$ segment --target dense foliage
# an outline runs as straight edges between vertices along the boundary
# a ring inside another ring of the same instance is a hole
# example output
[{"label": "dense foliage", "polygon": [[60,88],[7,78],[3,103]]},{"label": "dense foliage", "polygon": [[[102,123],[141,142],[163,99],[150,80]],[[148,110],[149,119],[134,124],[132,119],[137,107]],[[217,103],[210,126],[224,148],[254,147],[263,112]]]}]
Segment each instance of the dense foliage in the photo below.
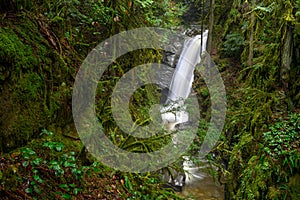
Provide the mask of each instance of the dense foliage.
[{"label": "dense foliage", "polygon": [[[0,198],[9,199],[25,198],[30,199],[68,199],[72,198],[85,199],[105,198],[110,199],[166,199],[170,197],[179,198],[168,190],[160,188],[157,178],[148,174],[127,174],[114,171],[94,162],[87,154],[79,140],[73,124],[71,108],[71,100],[74,78],[84,58],[98,43],[111,36],[125,30],[146,26],[174,27],[180,23],[180,16],[186,8],[182,4],[171,1],[134,0],[98,1],[91,0],[83,1],[71,0],[73,1],[57,0],[53,1],[5,0],[0,2],[1,25],[0,36],[0,108],[1,112],[0,135],[1,168],[0,179]],[[105,106],[111,95],[110,89],[121,76],[132,67],[141,63],[146,63],[161,55],[155,50],[133,51],[129,56],[120,58],[105,74],[103,80],[111,80],[111,82],[99,82],[99,100],[98,115],[101,119],[109,137],[114,141],[132,151],[144,151],[141,144],[130,138],[119,140],[122,134],[115,130],[112,117]],[[137,122],[145,116],[146,111],[138,111],[136,117]],[[137,105],[142,104],[144,97],[137,93],[136,98]],[[152,141],[145,142],[151,148]],[[46,136],[40,135],[41,131]]]},{"label": "dense foliage", "polygon": [[[222,149],[221,157],[227,161],[222,173],[228,180],[226,198],[235,199],[298,199],[300,194],[299,179],[299,146],[299,94],[300,71],[299,54],[299,37],[300,33],[299,26],[300,22],[299,13],[300,2],[296,0],[260,1],[246,1],[232,0],[226,5],[222,5],[223,9],[228,9],[226,17],[218,19],[221,24],[226,23],[223,29],[218,23],[214,26],[224,40],[219,45],[221,62],[229,62],[230,68],[236,75],[232,77],[233,83],[227,90],[230,97],[228,114],[224,138],[225,142],[217,149]],[[222,11],[216,9],[217,13]],[[225,59],[231,57],[230,61]]]},{"label": "dense foliage", "polygon": [[[155,26],[173,28],[181,24],[180,15],[187,19],[208,21],[208,13],[202,11],[203,7],[207,11],[211,1],[191,0],[180,1],[164,0],[88,0],[84,1],[74,0],[35,1],[27,0],[1,0],[0,5],[0,111],[0,198],[13,199],[73,198],[84,199],[106,198],[135,199],[159,199],[178,198],[174,193],[160,187],[159,180],[155,174],[136,174],[122,173],[105,167],[90,157],[80,142],[72,121],[71,100],[74,78],[84,58],[99,42],[122,31],[145,26]],[[214,8],[215,15],[213,56],[223,76],[227,91],[228,108],[226,126],[218,143],[209,158],[218,168],[219,181],[225,184],[226,199],[300,199],[300,58],[300,0],[294,0],[234,0],[224,1],[216,0]],[[98,85],[96,99],[97,105],[96,112],[102,126],[113,143],[124,149],[135,152],[148,152],[155,151],[171,140],[170,136],[157,136],[146,139],[139,139],[123,133],[117,126],[112,116],[110,102],[112,91],[118,80],[133,66],[160,60],[161,52],[155,49],[144,49],[131,52],[121,57],[106,70]],[[129,106],[132,117],[136,124],[143,126],[151,121],[149,111],[152,105],[160,103],[160,91],[156,86],[147,85],[135,91]],[[202,103],[201,112],[202,117],[209,121],[210,113],[209,91],[196,73],[194,87]],[[207,128],[207,124],[204,119],[189,153],[197,152]]]},{"label": "dense foliage", "polygon": [[[92,1],[64,1],[60,0],[54,1],[1,1],[1,12],[2,18],[0,40],[1,56],[0,75],[2,99],[0,107],[3,112],[1,119],[6,123],[1,125],[1,151],[8,151],[29,141],[33,137],[37,135],[41,128],[48,128],[55,123],[55,129],[59,128],[58,132],[66,126],[72,124],[70,104],[72,88],[76,72],[87,53],[100,42],[110,36],[122,31],[143,26],[158,26],[169,27],[178,25],[180,13],[185,9],[182,5],[167,1]],[[134,63],[125,63],[130,60],[123,59],[121,66],[121,71],[127,71],[129,66],[136,64]],[[150,52],[149,56],[141,57],[137,56],[136,63],[144,63],[147,59],[153,57]],[[122,75],[115,72],[109,71],[109,76]],[[20,137],[13,140],[17,133]],[[16,117],[13,113],[19,113]]]}]

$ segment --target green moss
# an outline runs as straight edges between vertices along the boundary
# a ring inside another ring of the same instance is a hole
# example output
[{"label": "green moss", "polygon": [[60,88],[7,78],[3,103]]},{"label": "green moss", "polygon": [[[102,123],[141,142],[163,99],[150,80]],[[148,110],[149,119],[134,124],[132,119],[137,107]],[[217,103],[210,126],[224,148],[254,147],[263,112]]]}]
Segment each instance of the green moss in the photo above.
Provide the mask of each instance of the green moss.
[{"label": "green moss", "polygon": [[[66,63],[62,55],[49,45],[48,40],[40,31],[38,24],[29,18],[19,18],[21,24],[4,21],[7,25],[0,29],[0,57],[2,61],[0,64],[0,81],[1,83],[0,108],[3,112],[1,119],[4,123],[0,123],[0,142],[1,146],[0,151],[9,151],[16,147],[25,144],[37,135],[41,129],[48,126],[52,123],[58,122],[56,126],[63,126],[71,121],[71,112],[67,111],[69,106],[66,102],[71,97],[71,89],[70,85],[72,82],[74,70]],[[56,117],[52,117],[56,114]]]},{"label": "green moss", "polygon": [[300,134],[299,133],[300,128],[299,123],[300,114],[292,113],[269,127],[269,131],[262,134],[263,138],[259,144],[254,144],[253,137],[249,134],[243,134],[238,143],[234,147],[232,151],[229,165],[229,169],[232,173],[231,175],[233,183],[238,183],[235,185],[231,185],[230,192],[231,190],[233,199],[296,199],[299,190],[295,190],[300,185],[295,181],[299,179],[300,155],[298,150]]},{"label": "green moss", "polygon": [[291,177],[289,181],[288,186],[290,190],[289,192],[290,192],[291,199],[296,199],[300,198],[300,173],[298,173]]},{"label": "green moss", "polygon": [[[38,59],[35,54],[37,50],[40,54],[45,53],[40,48],[34,49],[29,42],[38,44],[41,38],[31,38],[30,35],[33,34],[38,34],[38,32],[32,32],[35,30],[27,31],[32,33],[27,35],[25,32],[27,30],[21,30],[21,27],[16,29],[16,25],[12,27],[5,27],[2,29],[0,29],[0,57],[3,61],[11,64],[10,70],[15,70],[15,78],[19,78],[17,77],[21,75],[23,69],[29,69],[34,67],[38,65]],[[25,27],[30,30],[32,24],[29,24],[29,27]],[[29,22],[24,22],[27,23]]]},{"label": "green moss", "polygon": [[[256,2],[253,6],[253,1],[240,1],[234,0],[229,9],[226,25],[220,24],[216,27],[223,25],[223,42],[218,46],[221,51],[226,50],[231,60],[240,60],[241,63],[236,64],[236,74],[240,75],[236,81],[238,89],[230,95],[228,119],[226,126],[226,141],[231,152],[228,161],[228,169],[231,174],[231,179],[228,183],[228,190],[231,194],[229,199],[299,199],[297,192],[293,189],[297,184],[291,184],[299,172],[299,144],[293,135],[299,132],[297,123],[291,124],[295,117],[288,115],[289,111],[298,112],[300,99],[299,88],[299,39],[299,23],[294,15],[299,8],[294,1],[285,1],[270,3],[270,1],[264,1]],[[292,52],[293,56],[289,71],[285,72],[282,65],[282,57],[285,53],[283,49],[288,26],[293,31],[293,47]],[[253,58],[250,66],[249,58],[252,54],[249,51],[253,45]],[[285,116],[285,119],[278,120],[279,116]],[[255,15],[255,20],[251,21],[251,15]],[[228,152],[224,152],[224,157],[228,156]],[[253,38],[253,44],[249,45]]]}]

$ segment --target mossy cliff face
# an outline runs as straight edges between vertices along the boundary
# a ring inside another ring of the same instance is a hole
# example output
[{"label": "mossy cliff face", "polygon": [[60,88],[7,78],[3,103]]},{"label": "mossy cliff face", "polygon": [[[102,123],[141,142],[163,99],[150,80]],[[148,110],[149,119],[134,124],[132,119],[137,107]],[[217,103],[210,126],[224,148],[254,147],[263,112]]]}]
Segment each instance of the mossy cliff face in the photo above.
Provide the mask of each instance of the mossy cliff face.
[{"label": "mossy cliff face", "polygon": [[[73,0],[69,1],[55,0],[38,1],[20,0],[1,0],[0,5],[0,121],[0,199],[98,199],[179,199],[172,192],[161,189],[157,183],[157,179],[146,175],[123,173],[99,165],[87,156],[80,140],[76,138],[65,137],[67,132],[74,133],[71,109],[72,88],[75,76],[83,60],[93,47],[107,38],[120,32],[140,27],[153,25],[172,26],[178,22],[178,10],[173,1],[165,0],[151,1],[111,0],[97,1],[91,0],[83,1]],[[132,151],[145,151],[143,142],[136,141],[134,137],[123,138],[112,117],[111,110],[109,103],[112,90],[120,78],[134,66],[160,60],[161,53],[157,50],[150,49],[131,52],[110,65],[99,81],[97,96],[97,115],[101,120],[103,126],[114,143]],[[149,117],[149,113],[141,109],[149,105],[144,100],[148,97],[154,101],[156,96],[141,87],[141,93],[135,93],[131,107],[133,111],[140,111],[132,114],[137,122],[140,118],[145,122]],[[146,143],[155,148],[157,143],[153,140]],[[89,166],[84,165],[90,165],[93,170],[88,170]]]},{"label": "mossy cliff face", "polygon": [[[12,1],[4,0],[0,5],[1,26],[0,35],[0,107],[1,111],[0,120],[0,152],[7,152],[18,146],[25,144],[40,133],[41,129],[45,128],[54,132],[66,132],[65,126],[72,127],[71,99],[72,87],[76,73],[81,63],[92,48],[105,39],[120,32],[139,27],[159,25],[167,27],[178,25],[178,14],[184,9],[169,1],[151,1],[144,3],[140,0],[134,4],[132,0],[102,1],[58,1]],[[120,77],[133,66],[153,61],[157,56],[156,50],[150,50],[146,52],[141,51],[132,53],[132,58],[121,58],[119,66],[113,66],[105,73],[110,81],[110,85],[100,84],[99,87],[108,87],[106,97],[110,95],[109,90],[116,84],[110,80],[115,80],[114,76]],[[99,103],[102,108],[106,100],[102,98]],[[107,121],[111,123],[111,115]],[[159,13],[168,13],[163,16]]]},{"label": "mossy cliff face", "polygon": [[220,54],[231,63],[227,69],[234,71],[232,78],[235,85],[227,87],[229,101],[226,126],[224,130],[224,142],[221,157],[225,163],[223,175],[228,179],[226,186],[226,199],[299,199],[299,185],[294,181],[299,180],[300,168],[300,148],[299,139],[300,135],[299,124],[300,119],[299,88],[300,79],[299,50],[299,40],[300,2],[287,0],[265,1],[244,1],[232,0],[230,5],[222,6],[229,11],[225,21],[220,17],[220,24],[214,27],[220,31],[220,37],[223,41],[219,45]]},{"label": "mossy cliff face", "polygon": [[6,18],[2,21],[0,32],[0,92],[0,108],[1,112],[0,119],[0,152],[6,152],[16,147],[26,143],[39,133],[42,128],[46,128],[55,122],[58,127],[70,123],[71,115],[69,102],[71,93],[70,83],[73,79],[74,67],[67,66],[67,62],[53,44],[57,43],[51,34],[47,35],[45,30],[40,21],[23,17],[20,19],[16,16],[10,16],[15,19]]}]

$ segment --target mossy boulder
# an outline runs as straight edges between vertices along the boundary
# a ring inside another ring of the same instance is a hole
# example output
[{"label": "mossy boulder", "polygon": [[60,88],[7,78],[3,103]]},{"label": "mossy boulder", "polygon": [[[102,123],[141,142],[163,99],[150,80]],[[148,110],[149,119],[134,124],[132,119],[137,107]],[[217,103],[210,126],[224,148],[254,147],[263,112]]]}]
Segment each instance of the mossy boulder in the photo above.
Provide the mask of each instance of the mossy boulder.
[{"label": "mossy boulder", "polygon": [[[42,27],[40,21],[35,20],[28,16],[17,20],[18,22],[5,18],[0,30],[0,92],[0,108],[1,112],[0,119],[0,152],[7,152],[15,148],[25,144],[33,138],[37,136],[42,128],[46,128],[53,123],[58,124],[55,126],[63,126],[71,121],[71,115],[69,102],[71,97],[71,84],[73,80],[74,68],[67,64],[63,56],[53,44],[58,44],[60,41],[55,41],[51,34],[45,36],[45,27]],[[48,33],[52,33],[49,29]]]}]

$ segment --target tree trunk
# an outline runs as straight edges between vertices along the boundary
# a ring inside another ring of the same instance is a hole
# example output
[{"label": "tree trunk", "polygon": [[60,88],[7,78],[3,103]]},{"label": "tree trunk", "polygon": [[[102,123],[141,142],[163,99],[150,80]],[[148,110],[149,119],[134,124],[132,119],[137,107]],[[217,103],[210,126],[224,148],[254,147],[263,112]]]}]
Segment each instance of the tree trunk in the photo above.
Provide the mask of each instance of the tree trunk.
[{"label": "tree trunk", "polygon": [[[249,42],[249,49],[248,62],[248,66],[252,66],[253,64],[253,59],[254,43],[254,33],[255,17],[255,13],[252,11],[250,19],[250,26],[251,26]],[[256,0],[252,0],[252,8],[253,10],[256,3]]]},{"label": "tree trunk", "polygon": [[215,0],[210,0],[210,11],[209,26],[209,34],[208,36],[207,51],[210,55],[212,51],[212,44],[213,32],[214,18],[214,14]]},{"label": "tree trunk", "polygon": [[292,110],[294,110],[294,107],[291,99],[289,93],[289,88],[288,84],[290,80],[290,74],[289,76],[290,71],[290,67],[292,62],[293,44],[293,36],[292,27],[290,27],[287,23],[283,34],[283,36],[284,38],[281,51],[281,63],[280,76],[283,88],[284,91],[287,96],[288,100],[288,107]]}]

